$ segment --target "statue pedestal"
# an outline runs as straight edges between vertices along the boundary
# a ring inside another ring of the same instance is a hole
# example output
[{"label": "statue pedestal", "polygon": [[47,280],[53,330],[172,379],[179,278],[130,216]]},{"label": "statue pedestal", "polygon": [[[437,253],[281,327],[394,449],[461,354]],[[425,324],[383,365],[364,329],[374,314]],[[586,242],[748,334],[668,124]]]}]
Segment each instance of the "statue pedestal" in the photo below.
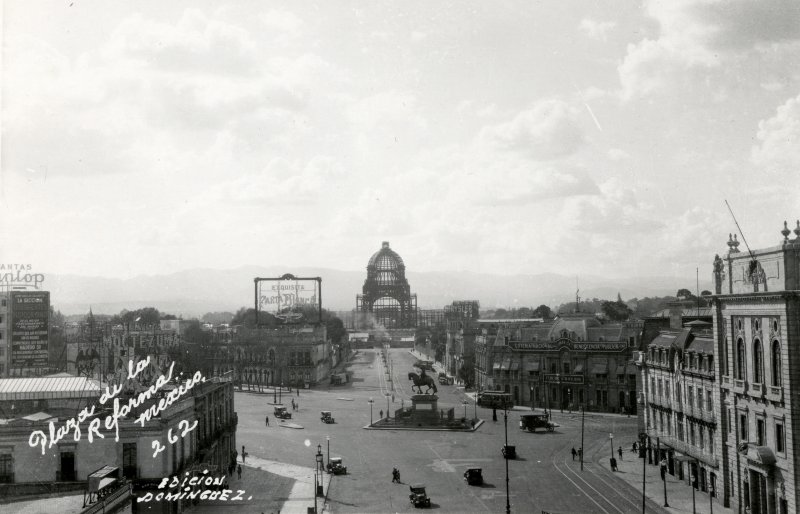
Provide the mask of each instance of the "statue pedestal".
[{"label": "statue pedestal", "polygon": [[441,420],[441,414],[438,408],[438,395],[416,394],[411,397],[412,406],[411,413],[412,422],[431,424],[439,424]]}]

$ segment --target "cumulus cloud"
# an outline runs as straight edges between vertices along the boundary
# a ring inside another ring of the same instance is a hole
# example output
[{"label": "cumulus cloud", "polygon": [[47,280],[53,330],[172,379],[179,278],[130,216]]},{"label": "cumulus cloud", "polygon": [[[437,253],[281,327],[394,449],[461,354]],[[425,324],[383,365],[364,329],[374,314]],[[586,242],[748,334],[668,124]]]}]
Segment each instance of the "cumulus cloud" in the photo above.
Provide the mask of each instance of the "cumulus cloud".
[{"label": "cumulus cloud", "polygon": [[537,103],[531,108],[521,112],[510,121],[495,125],[484,127],[481,132],[479,138],[482,143],[502,151],[513,151],[542,161],[571,155],[584,144],[584,135],[577,122],[578,109],[562,100],[549,99]]},{"label": "cumulus cloud", "polygon": [[751,157],[754,163],[761,168],[769,172],[780,175],[791,174],[796,182],[798,170],[800,170],[800,95],[789,99],[782,105],[777,108],[775,115],[768,119],[759,122],[757,137],[759,144],[752,149]]},{"label": "cumulus cloud", "polygon": [[616,23],[607,21],[598,21],[586,18],[579,23],[579,29],[590,38],[593,39],[605,41],[609,31],[616,27]]},{"label": "cumulus cloud", "polygon": [[646,13],[658,23],[658,35],[628,46],[626,56],[618,67],[623,98],[627,99],[674,87],[676,80],[696,78],[692,74],[704,79],[703,70],[718,68],[727,60],[741,59],[750,52],[770,47],[774,51],[782,44],[800,39],[800,4],[791,0],[773,0],[757,2],[750,0],[677,0],[666,2],[652,0],[646,3]]}]

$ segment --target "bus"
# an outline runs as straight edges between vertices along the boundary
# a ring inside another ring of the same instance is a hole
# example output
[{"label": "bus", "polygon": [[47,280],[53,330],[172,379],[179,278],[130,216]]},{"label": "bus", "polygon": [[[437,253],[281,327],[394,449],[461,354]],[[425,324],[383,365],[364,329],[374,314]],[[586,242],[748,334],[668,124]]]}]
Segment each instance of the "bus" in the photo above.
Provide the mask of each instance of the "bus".
[{"label": "bus", "polygon": [[478,405],[485,407],[503,409],[507,409],[513,407],[513,402],[510,393],[502,391],[484,391],[478,394]]}]

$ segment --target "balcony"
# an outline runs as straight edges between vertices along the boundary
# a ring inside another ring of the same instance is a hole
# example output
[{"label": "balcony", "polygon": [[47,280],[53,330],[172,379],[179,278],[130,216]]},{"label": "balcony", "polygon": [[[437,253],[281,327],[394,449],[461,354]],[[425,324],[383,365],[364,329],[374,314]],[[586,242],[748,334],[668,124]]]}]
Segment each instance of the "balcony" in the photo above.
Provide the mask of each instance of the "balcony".
[{"label": "balcony", "polygon": [[775,402],[783,402],[783,390],[782,386],[766,386],[766,396],[768,400]]},{"label": "balcony", "polygon": [[716,457],[697,447],[681,441],[673,436],[660,436],[661,442],[667,444],[677,451],[694,458],[711,466],[716,467],[719,465],[718,460]]},{"label": "balcony", "polygon": [[766,387],[765,385],[758,383],[751,383],[748,392],[749,396],[757,398],[763,398]]},{"label": "balcony", "polygon": [[747,391],[747,384],[744,380],[734,379],[733,382],[733,392],[737,394],[745,394]]}]

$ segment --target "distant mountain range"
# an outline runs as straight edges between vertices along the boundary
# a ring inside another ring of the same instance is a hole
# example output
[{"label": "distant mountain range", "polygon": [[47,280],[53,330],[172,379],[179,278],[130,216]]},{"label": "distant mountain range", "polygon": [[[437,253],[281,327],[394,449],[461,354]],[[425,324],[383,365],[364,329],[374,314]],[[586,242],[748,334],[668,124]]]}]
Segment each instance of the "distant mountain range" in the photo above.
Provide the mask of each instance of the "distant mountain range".
[{"label": "distant mountain range", "polygon": [[[290,272],[297,276],[321,276],[323,306],[330,310],[343,311],[353,309],[366,277],[366,271],[345,271],[321,268],[301,268],[291,269],[275,267],[246,266],[230,270],[196,269],[161,275],[151,275],[125,279],[47,274],[44,286],[51,294],[51,304],[65,314],[87,313],[90,306],[96,314],[116,314],[122,310],[153,306],[165,313],[192,317],[215,311],[236,311],[241,307],[254,305],[253,277],[278,277]],[[502,275],[467,272],[410,272],[406,273],[413,293],[417,294],[419,308],[441,308],[455,300],[479,300],[482,309],[522,307],[535,307],[544,303],[552,308],[575,299],[576,277],[547,273],[539,274]],[[618,293],[625,299],[673,295],[681,288],[694,290],[692,277],[681,278],[660,276],[613,279],[591,276],[580,276],[580,298],[616,299]],[[712,288],[710,282],[700,282],[700,290]]]}]

